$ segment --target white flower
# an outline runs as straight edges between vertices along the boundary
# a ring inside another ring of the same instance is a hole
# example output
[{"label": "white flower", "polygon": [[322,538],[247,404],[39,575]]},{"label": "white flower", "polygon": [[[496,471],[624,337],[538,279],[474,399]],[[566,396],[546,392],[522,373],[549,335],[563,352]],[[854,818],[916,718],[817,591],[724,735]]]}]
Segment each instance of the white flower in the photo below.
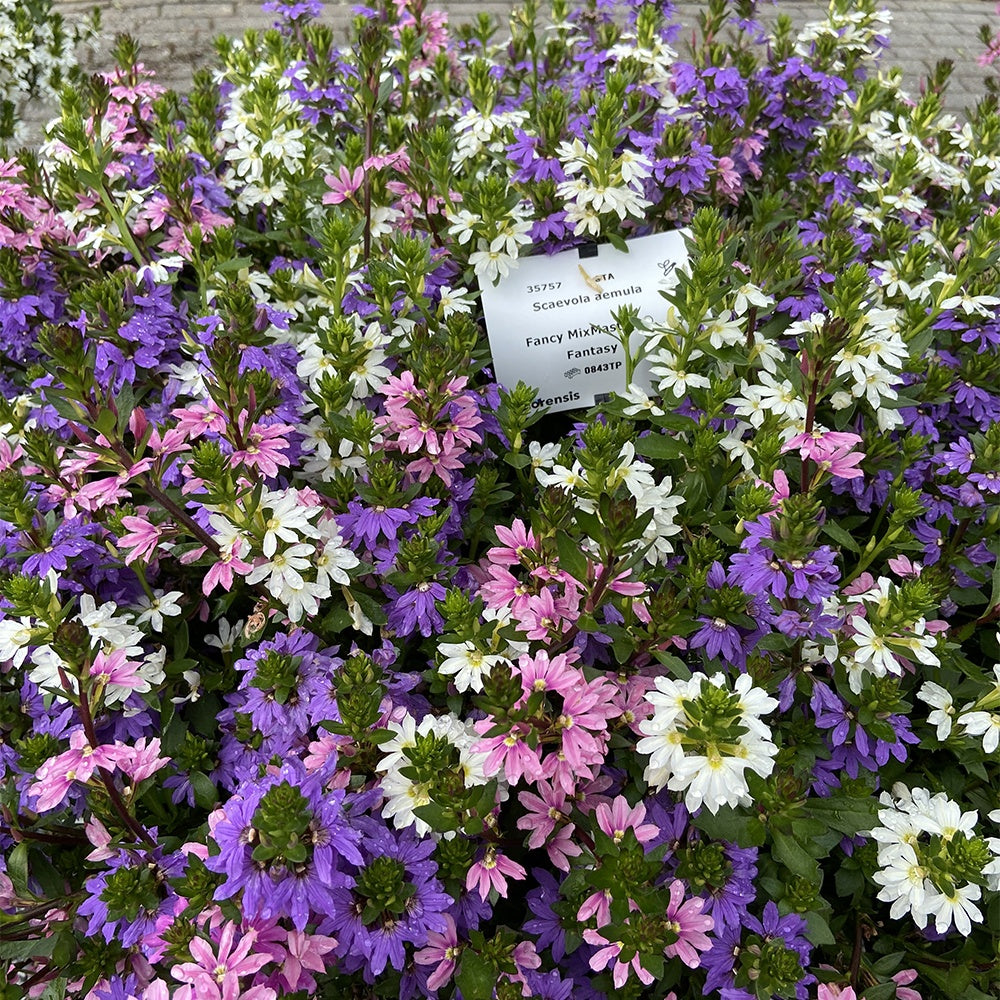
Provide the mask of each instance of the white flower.
[{"label": "white flower", "polygon": [[552,443],[547,443],[543,444],[536,441],[529,442],[529,456],[531,460],[531,469],[536,470],[543,468],[549,469],[560,455],[560,448],[558,444]]},{"label": "white flower", "polygon": [[668,351],[661,351],[653,359],[652,373],[660,379],[656,387],[662,393],[670,392],[679,401],[693,388],[706,388],[710,386],[708,377],[686,370],[691,362],[701,353],[694,351],[687,361],[683,361]]},{"label": "white flower", "polygon": [[624,408],[624,414],[634,416],[641,413],[653,416],[660,416],[664,415],[664,410],[638,386],[634,383],[630,383],[625,392],[620,394],[622,398],[629,401],[630,405]]},{"label": "white flower", "polygon": [[[458,750],[457,773],[461,774],[466,788],[487,783],[483,768],[487,755],[473,751],[473,746],[479,739],[470,722],[464,723],[455,716],[448,714],[438,717],[427,714],[418,724],[407,712],[399,722],[390,721],[386,727],[397,735],[382,746],[383,751],[388,751],[377,766],[378,771],[386,772],[380,784],[386,800],[382,814],[384,818],[391,819],[398,830],[413,825],[418,836],[437,835],[426,822],[417,816],[413,810],[432,802],[433,778],[416,781],[403,775],[400,770],[411,764],[409,753],[417,748],[423,739],[431,734],[439,740],[445,740]],[[444,834],[445,839],[453,839],[456,831],[449,831]]]},{"label": "white flower", "polygon": [[231,626],[226,618],[220,618],[218,622],[218,635],[208,635],[205,639],[205,643],[218,649],[223,652],[231,652],[239,641],[242,635],[244,624],[242,618]]},{"label": "white flower", "polygon": [[923,906],[924,918],[933,916],[935,921],[935,930],[941,934],[945,934],[953,923],[957,931],[964,936],[971,934],[973,922],[981,923],[983,919],[982,913],[973,901],[981,899],[981,889],[979,885],[969,883],[963,886],[954,887],[950,893],[942,892],[932,887],[928,890]]},{"label": "white flower", "polygon": [[964,712],[958,718],[958,724],[963,727],[966,734],[974,736],[982,736],[983,749],[985,753],[990,754],[994,753],[1000,745],[1000,715],[995,712],[978,711]]},{"label": "white flower", "polygon": [[165,594],[162,590],[155,591],[152,599],[146,595],[142,595],[137,602],[137,608],[140,612],[135,619],[136,625],[150,624],[152,630],[159,633],[163,631],[163,617],[176,617],[182,613],[181,607],[176,600],[184,595],[179,591],[171,591]]},{"label": "white flower", "polygon": [[28,647],[33,643],[34,635],[31,619],[26,616],[19,619],[7,618],[0,621],[0,662],[9,662],[15,667],[21,667],[28,653]]},{"label": "white flower", "polygon": [[247,582],[252,585],[260,582],[267,578],[266,586],[272,595],[279,598],[283,589],[288,588],[297,589],[302,587],[304,581],[299,571],[307,569],[311,564],[310,558],[316,549],[312,544],[299,543],[274,554],[269,561],[264,562],[254,568],[246,577]]},{"label": "white flower", "polygon": [[304,505],[295,488],[282,491],[267,491],[262,498],[262,507],[271,511],[263,517],[264,534],[261,547],[263,554],[269,558],[275,554],[279,540],[289,543],[298,542],[301,537],[316,537],[318,531],[309,522],[322,508]]},{"label": "white flower", "polygon": [[140,651],[140,644],[145,638],[142,632],[133,625],[126,617],[116,614],[118,607],[114,602],[106,602],[98,608],[93,597],[87,593],[80,596],[79,612],[75,619],[86,626],[92,638],[99,639],[111,647]]},{"label": "white flower", "polygon": [[516,265],[516,258],[499,250],[491,250],[485,240],[479,239],[479,250],[470,255],[469,262],[474,268],[477,277],[485,280],[494,283],[500,278],[505,278],[509,275],[512,265]]},{"label": "white flower", "polygon": [[946,689],[933,682],[926,681],[917,693],[917,698],[929,705],[934,709],[928,716],[928,722],[936,727],[936,734],[938,741],[942,742],[946,740],[951,733],[953,719],[955,712],[952,696]]},{"label": "white flower", "polygon": [[889,850],[879,850],[879,863],[886,867],[872,875],[872,882],[883,887],[877,897],[886,903],[892,903],[891,917],[896,921],[909,909],[915,914],[921,914],[925,893],[924,883],[928,870],[921,865],[912,843],[903,842],[891,846]]},{"label": "white flower", "polygon": [[[691,810],[704,807],[714,814],[723,805],[749,805],[752,801],[745,775],[748,770],[764,776],[771,773],[777,748],[771,740],[771,731],[759,717],[775,709],[778,703],[761,689],[754,687],[750,675],[741,675],[730,692],[724,675],[720,672],[708,678],[698,673],[686,682],[657,676],[654,689],[644,696],[654,709],[653,715],[639,723],[638,751],[651,757],[643,775],[650,786],[684,793],[685,806]],[[706,705],[713,706],[706,713],[699,710],[691,703]],[[743,731],[734,738],[732,733],[739,730]]]},{"label": "white flower", "polygon": [[867,619],[859,615],[850,617],[850,625],[855,631],[853,638],[855,643],[854,660],[857,665],[866,667],[879,678],[889,673],[899,676],[903,673],[901,666],[887,645],[886,637],[878,634]]},{"label": "white flower", "polygon": [[30,662],[34,665],[28,676],[31,681],[43,689],[51,688],[61,691],[62,687],[61,672],[72,677],[72,669],[69,663],[61,658],[49,645],[42,645],[33,650],[30,656]]},{"label": "white flower", "polygon": [[774,303],[774,299],[766,294],[756,285],[748,282],[742,285],[737,291],[733,306],[734,313],[738,316],[742,316],[753,306],[759,309],[767,309]]},{"label": "white flower", "polygon": [[357,567],[360,562],[354,552],[346,548],[340,535],[338,526],[334,518],[330,516],[321,521],[319,525],[322,548],[318,549],[313,563],[316,570],[317,580],[326,579],[345,586],[351,583],[347,570]]},{"label": "white flower", "polygon": [[288,619],[292,622],[299,622],[305,617],[314,615],[319,611],[320,601],[330,596],[331,590],[326,580],[309,581],[299,578],[299,580],[286,580],[280,591],[275,595],[286,607]]},{"label": "white flower", "polygon": [[460,693],[471,689],[477,693],[483,690],[483,676],[488,677],[493,667],[505,658],[495,654],[486,654],[477,649],[471,641],[460,643],[440,643],[437,650],[445,657],[437,669],[439,673],[446,676],[452,676],[455,687]]}]

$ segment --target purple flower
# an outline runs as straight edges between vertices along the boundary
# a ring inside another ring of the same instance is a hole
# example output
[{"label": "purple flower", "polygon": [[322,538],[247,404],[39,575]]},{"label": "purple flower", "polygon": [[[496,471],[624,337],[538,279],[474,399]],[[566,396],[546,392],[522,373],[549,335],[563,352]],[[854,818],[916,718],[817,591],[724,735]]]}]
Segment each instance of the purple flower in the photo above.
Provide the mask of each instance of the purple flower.
[{"label": "purple flower", "polygon": [[424,581],[401,594],[389,584],[383,587],[390,600],[386,607],[389,627],[397,634],[404,637],[411,636],[416,629],[425,637],[439,633],[445,622],[435,606],[436,601],[443,600],[446,595],[445,588],[439,583],[432,581]]},{"label": "purple flower", "polygon": [[532,869],[532,875],[538,886],[527,893],[526,900],[527,907],[533,916],[524,923],[524,931],[537,936],[537,949],[551,948],[551,953],[554,960],[559,963],[565,954],[565,934],[560,918],[551,907],[560,900],[559,884],[551,873],[542,869]]},{"label": "purple flower", "polygon": [[337,952],[346,971],[363,970],[365,981],[371,983],[389,967],[402,971],[406,963],[406,945],[418,948],[426,944],[430,930],[441,934],[446,928],[445,914],[455,903],[436,877],[437,865],[431,858],[437,846],[433,839],[418,840],[410,828],[399,831],[390,830],[373,818],[362,816],[355,821],[362,836],[360,844],[362,854],[353,873],[353,890],[339,889],[334,892],[334,905],[326,912],[331,915],[320,924],[320,933],[332,934],[339,942]]},{"label": "purple flower", "polygon": [[420,518],[430,516],[438,502],[435,498],[419,497],[397,508],[383,505],[365,506],[359,499],[348,502],[348,513],[339,515],[337,521],[346,542],[363,542],[370,548],[374,549],[380,538],[392,543],[396,542],[399,529],[403,524],[416,524]]},{"label": "purple flower", "polygon": [[745,656],[742,649],[741,634],[737,628],[720,617],[709,618],[702,616],[697,619],[704,626],[689,639],[689,648],[704,648],[706,655],[711,659],[721,656],[724,661],[741,669],[745,664]]},{"label": "purple flower", "polygon": [[224,807],[209,831],[220,852],[206,860],[206,868],[227,877],[215,894],[218,899],[228,899],[240,892],[245,913],[265,919],[288,916],[298,930],[304,929],[307,923],[331,912],[336,900],[336,891],[353,883],[344,866],[362,861],[357,845],[361,834],[348,826],[342,810],[343,790],[325,791],[319,775],[306,775],[301,764],[295,758],[261,780],[244,782]]},{"label": "purple flower", "polygon": [[100,933],[106,942],[116,939],[127,948],[139,944],[171,922],[179,901],[167,879],[183,874],[184,858],[178,854],[163,858],[157,851],[150,855],[121,850],[108,860],[108,868],[86,879],[84,883],[88,896],[77,909],[79,915],[89,918],[86,933],[90,936]]}]

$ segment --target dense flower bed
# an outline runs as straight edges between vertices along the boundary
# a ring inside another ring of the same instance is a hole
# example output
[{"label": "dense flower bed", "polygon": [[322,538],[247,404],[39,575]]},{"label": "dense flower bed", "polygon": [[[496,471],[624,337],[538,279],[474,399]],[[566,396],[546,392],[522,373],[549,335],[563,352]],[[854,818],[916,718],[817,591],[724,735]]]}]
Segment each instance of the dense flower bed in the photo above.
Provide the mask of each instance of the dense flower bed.
[{"label": "dense flower bed", "polygon": [[[122,38],[117,72],[70,91],[40,153],[0,162],[0,596],[3,995],[101,1000],[273,1000],[278,997],[574,997],[989,998],[999,990],[1000,576],[1000,296],[1000,116],[991,97],[960,124],[941,110],[942,71],[914,104],[881,57],[888,25],[869,0],[835,0],[824,23],[764,29],[750,1],[711,0],[694,32],[671,22],[670,3],[518,10],[506,40],[488,16],[456,29],[417,2],[362,12],[351,49],[339,49],[313,1],[271,4],[279,29],[220,43],[218,69],[200,71],[188,97],[162,91]],[[634,380],[594,409],[545,414],[528,386],[495,383],[479,293],[526,257],[683,228],[689,261],[665,280],[662,313],[607,312]]]}]

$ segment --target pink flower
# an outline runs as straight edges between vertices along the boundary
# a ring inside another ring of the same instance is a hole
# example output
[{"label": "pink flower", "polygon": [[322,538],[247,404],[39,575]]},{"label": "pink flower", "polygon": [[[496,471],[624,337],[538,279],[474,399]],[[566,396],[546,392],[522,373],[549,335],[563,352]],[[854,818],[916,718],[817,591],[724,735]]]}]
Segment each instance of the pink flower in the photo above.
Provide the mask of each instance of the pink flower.
[{"label": "pink flower", "polygon": [[70,737],[70,749],[44,762],[37,770],[35,780],[28,791],[39,798],[34,809],[40,813],[50,810],[61,803],[74,781],[87,782],[98,768],[114,769],[121,754],[120,745],[91,747],[81,728],[73,732]]},{"label": "pink flower", "polygon": [[907,556],[902,555],[887,560],[889,567],[899,576],[904,579],[911,579],[919,577],[922,571],[922,567],[920,563],[911,561]]},{"label": "pink flower", "polygon": [[112,839],[110,834],[102,822],[97,817],[92,817],[85,825],[85,832],[88,839],[95,849],[86,856],[86,860],[97,861],[105,860],[115,856],[117,851],[110,846]]},{"label": "pink flower", "polygon": [[239,977],[253,975],[272,959],[266,954],[251,955],[258,933],[253,930],[247,931],[233,948],[237,925],[230,921],[223,926],[216,953],[208,942],[197,936],[189,943],[189,951],[195,961],[176,965],[171,971],[174,978],[193,987],[195,1000],[276,1000],[277,994],[273,989],[259,986],[242,993]]},{"label": "pink flower", "polygon": [[659,832],[659,828],[654,824],[643,824],[646,811],[644,806],[641,802],[632,808],[624,796],[618,795],[610,806],[603,803],[598,805],[595,811],[595,815],[599,828],[607,835],[613,839],[616,844],[620,844],[627,830],[632,829],[638,842],[644,843],[654,838]]},{"label": "pink flower", "polygon": [[562,630],[563,614],[551,591],[547,587],[538,594],[529,596],[519,614],[519,626],[528,639],[547,641],[551,633],[559,634]]},{"label": "pink flower", "polygon": [[[890,978],[897,984],[896,995],[897,1000],[922,1000],[921,994],[918,991],[906,988],[917,979],[917,971],[914,969],[906,969],[898,972]],[[998,5],[998,13],[1000,13],[1000,5]]]},{"label": "pink flower", "polygon": [[507,898],[507,883],[505,875],[518,879],[526,878],[526,869],[498,852],[494,845],[488,845],[484,857],[470,868],[466,881],[466,890],[471,891],[474,886],[478,889],[481,899],[485,900],[492,889],[496,889],[501,896]]},{"label": "pink flower", "polygon": [[852,986],[841,987],[835,984],[819,984],[817,988],[817,996],[816,1000],[856,1000],[856,994]]},{"label": "pink flower", "polygon": [[464,464],[460,457],[464,454],[464,450],[454,449],[442,449],[439,453],[426,455],[409,462],[405,470],[412,475],[416,475],[420,482],[425,483],[429,481],[431,477],[436,475],[446,486],[451,486],[453,480],[452,472],[462,469]]},{"label": "pink flower", "polygon": [[590,895],[581,905],[578,910],[577,917],[578,922],[585,922],[594,916],[598,928],[605,926],[611,921],[610,906],[613,896],[610,890],[598,890]]},{"label": "pink flower", "polygon": [[139,672],[141,664],[128,659],[128,652],[124,649],[117,649],[107,655],[102,649],[95,657],[89,669],[90,678],[98,680],[106,686],[112,685],[131,690],[148,691],[150,686],[148,681],[143,678]]},{"label": "pink flower", "polygon": [[310,934],[297,930],[289,930],[285,944],[287,952],[279,972],[289,989],[293,991],[303,989],[311,993],[316,985],[314,978],[306,970],[323,973],[326,967],[323,957],[337,946],[337,939],[319,934]]},{"label": "pink flower", "polygon": [[488,551],[488,558],[493,564],[510,565],[520,564],[529,553],[537,554],[538,550],[538,544],[531,529],[526,527],[523,521],[515,518],[510,528],[498,524],[495,529],[500,545],[492,548]]},{"label": "pink flower", "polygon": [[236,539],[233,545],[228,548],[223,547],[217,562],[210,567],[203,581],[202,590],[205,596],[210,595],[215,586],[221,584],[227,592],[232,588],[234,572],[245,576],[251,572],[253,568],[251,564],[242,560],[239,556],[246,544],[243,539]]},{"label": "pink flower", "polygon": [[628,962],[621,962],[619,958],[623,945],[622,941],[610,941],[594,930],[586,929],[583,933],[584,940],[593,945],[605,945],[592,956],[589,963],[592,970],[599,971],[614,963],[613,974],[613,984],[618,990],[624,985],[628,977],[629,967],[633,969],[637,977],[645,985],[650,985],[654,979],[653,975],[641,966],[639,953],[635,952]]},{"label": "pink flower", "polygon": [[523,704],[533,692],[553,691],[564,697],[569,695],[580,686],[587,684],[582,671],[572,665],[568,654],[559,654],[551,658],[546,651],[542,650],[533,655],[525,654],[518,659],[518,671],[521,678],[524,695],[519,704]]},{"label": "pink flower", "polygon": [[714,921],[712,917],[701,912],[706,900],[699,898],[691,898],[681,903],[684,896],[684,884],[676,878],[670,885],[670,900],[665,916],[671,928],[678,936],[678,940],[664,949],[664,954],[669,957],[678,956],[689,968],[697,968],[700,961],[698,951],[704,952],[712,948],[712,942],[704,932],[714,928]]},{"label": "pink flower", "polygon": [[207,431],[219,433],[224,432],[226,425],[226,420],[224,414],[215,402],[211,400],[206,403],[192,403],[185,407],[172,410],[171,415],[178,418],[177,429],[183,432],[190,440],[194,440]]},{"label": "pink flower", "polygon": [[443,933],[428,931],[428,945],[414,954],[414,959],[417,964],[426,965],[437,963],[437,966],[427,979],[427,989],[433,991],[438,989],[450,980],[455,970],[458,957],[463,949],[458,939],[456,926],[453,917],[449,914],[445,914],[446,928]]},{"label": "pink flower", "polygon": [[325,183],[332,189],[322,196],[322,204],[339,204],[351,198],[361,187],[364,181],[365,172],[363,167],[359,166],[352,171],[345,166],[341,166],[337,175],[328,175],[324,177]]},{"label": "pink flower", "polygon": [[[545,776],[541,763],[541,750],[530,746],[525,741],[532,728],[527,723],[514,723],[508,732],[478,741],[473,748],[474,752],[488,754],[483,766],[485,775],[492,776],[502,768],[507,781],[512,785],[516,785],[525,775],[531,782]],[[487,718],[475,724],[476,731],[482,733],[491,730],[494,724],[492,719]]]},{"label": "pink flower", "polygon": [[158,756],[161,746],[161,742],[159,737],[152,738],[147,745],[146,737],[141,737],[133,747],[122,746],[118,765],[120,770],[131,778],[134,784],[140,782],[168,764],[172,758]]},{"label": "pink flower", "polygon": [[125,555],[124,560],[126,566],[139,559],[148,561],[148,557],[154,553],[160,537],[161,529],[143,517],[125,515],[122,519],[123,526],[128,529],[128,533],[121,536],[118,541],[119,547],[132,550]]},{"label": "pink flower", "polygon": [[864,472],[856,467],[865,456],[865,452],[855,452],[850,449],[862,441],[861,437],[853,433],[828,431],[824,433],[812,432],[804,432],[790,439],[782,448],[782,452],[798,449],[802,458],[812,460],[822,471],[826,471],[836,478],[845,479],[859,478]]},{"label": "pink flower", "polygon": [[[277,475],[279,467],[290,467],[290,461],[284,453],[291,445],[285,437],[295,429],[290,425],[280,423],[272,424],[267,426],[255,423],[244,434],[244,446],[230,455],[230,466],[235,468],[242,464],[250,468],[257,468],[263,475],[268,477]],[[246,419],[245,410],[240,416],[238,422],[241,433]]]}]

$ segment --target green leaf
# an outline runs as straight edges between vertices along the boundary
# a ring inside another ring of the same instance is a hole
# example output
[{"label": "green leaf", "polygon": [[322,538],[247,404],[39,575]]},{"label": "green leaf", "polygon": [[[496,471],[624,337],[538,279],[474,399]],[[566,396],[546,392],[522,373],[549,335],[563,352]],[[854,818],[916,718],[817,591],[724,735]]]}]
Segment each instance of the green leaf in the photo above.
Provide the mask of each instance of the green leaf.
[{"label": "green leaf", "polygon": [[860,832],[872,829],[877,823],[878,801],[873,798],[860,799],[837,796],[825,799],[810,799],[805,810],[807,814],[849,836],[855,836]]},{"label": "green leaf", "polygon": [[58,936],[53,935],[43,938],[31,938],[24,940],[0,940],[0,958],[12,961],[19,961],[35,957],[47,957],[52,953],[58,940]]},{"label": "green leaf", "polygon": [[240,257],[214,263],[214,270],[221,273],[235,272],[241,269],[249,266],[252,262],[252,258],[248,257]]},{"label": "green leaf", "polygon": [[578,542],[573,539],[565,532],[559,531],[556,535],[556,544],[559,557],[560,568],[570,573],[573,578],[582,583],[586,582],[588,574],[588,562]]},{"label": "green leaf", "polygon": [[893,982],[888,982],[865,988],[864,994],[864,1000],[892,1000],[896,995],[896,984]]},{"label": "green leaf", "polygon": [[117,411],[116,429],[119,439],[123,436],[136,405],[135,395],[131,383],[125,382],[114,401]]},{"label": "green leaf", "polygon": [[217,790],[208,776],[199,771],[195,771],[190,774],[190,780],[194,793],[196,802],[199,807],[205,809],[212,809],[218,800]]},{"label": "green leaf", "polygon": [[802,915],[807,925],[807,937],[814,946],[831,945],[835,944],[835,938],[826,919],[820,914],[810,910]]},{"label": "green leaf", "polygon": [[713,839],[731,841],[743,848],[764,846],[766,838],[766,826],[754,815],[740,814],[730,806],[724,806],[714,815],[705,809],[692,823]]},{"label": "green leaf", "polygon": [[774,845],[773,855],[794,874],[809,881],[818,881],[819,873],[817,861],[797,838],[772,829],[771,834]]},{"label": "green leaf", "polygon": [[497,977],[493,966],[474,951],[466,950],[462,954],[458,970],[455,976],[455,980],[465,1000],[489,1000],[492,996]]},{"label": "green leaf", "polygon": [[26,897],[28,893],[28,846],[27,842],[21,842],[8,854],[7,865],[7,871],[15,891],[19,896]]},{"label": "green leaf", "polygon": [[685,444],[668,435],[656,435],[650,434],[635,441],[635,452],[644,457],[662,460],[670,460],[682,457],[688,448]]},{"label": "green leaf", "polygon": [[850,551],[856,553],[861,551],[854,537],[844,528],[839,524],[831,520],[824,524],[823,528],[823,532],[839,544]]}]

